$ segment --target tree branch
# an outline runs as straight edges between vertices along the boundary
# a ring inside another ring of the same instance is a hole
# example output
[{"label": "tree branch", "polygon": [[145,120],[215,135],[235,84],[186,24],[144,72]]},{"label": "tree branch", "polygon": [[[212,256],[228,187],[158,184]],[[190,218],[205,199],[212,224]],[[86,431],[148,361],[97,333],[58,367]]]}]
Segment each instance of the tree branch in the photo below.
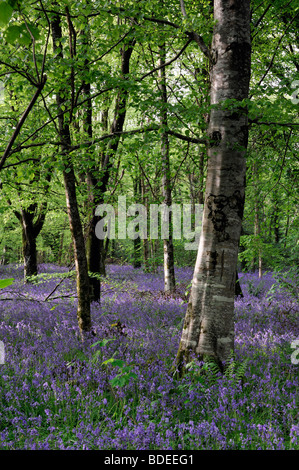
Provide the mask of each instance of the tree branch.
[{"label": "tree branch", "polygon": [[149,185],[151,191],[154,198],[154,200],[157,196],[153,189],[150,181],[147,175],[143,169],[143,168],[139,159],[137,152],[136,153],[136,157],[140,168],[143,175],[147,181]]},{"label": "tree branch", "polygon": [[0,162],[0,172],[3,167],[12,147],[16,139],[19,134],[22,127],[25,121],[33,107],[39,95],[40,95],[45,84],[47,79],[47,75],[44,75],[31,101],[20,119],[18,124],[8,144]]},{"label": "tree branch", "polygon": [[292,129],[291,129],[287,138],[285,150],[281,166],[279,175],[277,180],[274,184],[262,199],[262,203],[264,202],[266,198],[279,182],[280,181],[283,170],[288,148],[290,138],[292,134]]},{"label": "tree branch", "polygon": [[[202,37],[195,32],[193,31],[191,32],[186,32],[184,33],[197,43],[202,52],[210,59],[210,53],[209,49],[206,45]],[[187,15],[184,0],[180,0],[181,11],[184,18],[187,18]]]},{"label": "tree branch", "polygon": [[294,21],[298,15],[298,13],[297,13],[290,22],[287,26],[285,30],[281,36],[278,42],[271,59],[268,67],[264,74],[260,80],[257,85],[257,87],[259,87],[267,75],[271,68],[274,62],[275,57],[280,45],[288,30],[291,25]]},{"label": "tree branch", "polygon": [[192,39],[190,38],[180,51],[176,55],[176,56],[159,66],[153,69],[149,72],[137,79],[137,81],[141,81],[148,76],[163,68],[164,68],[169,65],[180,57],[180,56],[185,50],[192,41]]},{"label": "tree branch", "polygon": [[168,134],[178,138],[178,139],[191,143],[199,143],[206,144],[206,139],[199,139],[194,137],[190,137],[170,130],[167,131]]},{"label": "tree branch", "polygon": [[266,125],[270,126],[273,125],[288,127],[294,127],[299,126],[299,123],[290,123],[272,122],[267,122],[256,120],[250,120],[249,118],[249,124]]},{"label": "tree branch", "polygon": [[[19,69],[19,68],[12,65],[3,61],[0,61],[0,64],[4,65],[7,67],[8,67],[13,70],[13,72],[18,74],[22,76],[27,80],[34,86],[37,86],[37,84],[34,79],[28,72],[24,72]],[[5,74],[6,76],[6,73]]]},{"label": "tree branch", "polygon": [[2,169],[6,169],[7,168],[12,167],[25,163],[29,161],[39,161],[39,159],[33,158],[29,158],[15,163],[9,164],[5,166],[4,165]]}]

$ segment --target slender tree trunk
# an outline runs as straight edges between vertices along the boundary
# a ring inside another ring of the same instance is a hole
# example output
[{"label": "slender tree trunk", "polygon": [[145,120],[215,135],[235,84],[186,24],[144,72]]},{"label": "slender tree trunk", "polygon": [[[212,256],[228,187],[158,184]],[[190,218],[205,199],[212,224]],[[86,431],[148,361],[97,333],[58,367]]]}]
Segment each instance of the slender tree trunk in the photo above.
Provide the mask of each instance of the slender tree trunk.
[{"label": "slender tree trunk", "polygon": [[[78,323],[82,339],[84,336],[84,332],[89,331],[91,326],[89,284],[88,271],[83,232],[77,201],[75,175],[71,159],[68,154],[68,149],[71,145],[71,140],[69,124],[65,120],[62,109],[65,100],[61,90],[56,95],[57,107],[60,113],[58,118],[58,122],[60,138],[63,143],[61,146],[61,152],[64,159],[64,164],[63,175],[66,198],[67,210],[72,238],[74,253],[74,257],[76,272],[78,301],[77,314]],[[63,59],[62,42],[62,31],[59,17],[55,16],[51,23],[53,43],[53,48],[56,58]]]},{"label": "slender tree trunk", "polygon": [[[278,244],[280,241],[279,221],[279,204],[278,195],[276,191],[274,194],[274,206],[273,210],[274,214],[273,213],[274,232],[274,239],[276,244]],[[270,242],[271,240],[271,233],[270,235]]]},{"label": "slender tree trunk", "polygon": [[61,231],[60,239],[59,248],[57,259],[57,261],[58,265],[62,265],[63,250],[64,244],[64,231],[66,227],[64,224]]},{"label": "slender tree trunk", "polygon": [[[100,172],[100,178],[93,175],[89,177],[89,183],[92,188],[94,210],[90,221],[88,233],[88,252],[89,268],[91,272],[105,275],[105,257],[104,240],[96,238],[95,230],[96,226],[100,219],[94,212],[97,206],[104,203],[104,194],[107,190],[111,169],[113,165],[113,159],[118,149],[120,138],[120,133],[122,132],[125,120],[127,106],[128,90],[125,88],[120,88],[116,100],[114,115],[114,119],[110,131],[111,134],[117,132],[116,136],[110,140],[102,156],[101,168],[97,171]],[[121,76],[125,81],[129,73],[130,60],[135,42],[135,38],[121,49]],[[98,282],[94,287],[93,292],[93,298],[99,300],[100,298],[100,287]]]},{"label": "slender tree trunk", "polygon": [[[255,215],[254,230],[254,234],[258,241],[258,246],[261,242],[260,237],[261,232],[260,225],[260,218],[258,201],[256,199],[255,204]],[[258,249],[258,273],[260,279],[262,276],[262,254],[260,246]]]},{"label": "slender tree trunk", "polygon": [[[142,264],[141,261],[141,239],[139,235],[138,237],[133,240],[134,245],[133,256],[133,267],[136,268],[140,268]],[[139,203],[140,201],[141,192],[141,188],[139,176],[137,176],[135,181],[133,182],[134,186],[134,195],[135,203]]]},{"label": "slender tree trunk", "polygon": [[244,297],[241,286],[239,280],[238,274],[238,270],[236,270],[236,274],[235,291],[235,296],[239,296],[243,298]]},{"label": "slender tree trunk", "polygon": [[149,243],[148,239],[143,239],[143,251],[144,267],[144,271],[147,272],[149,271]]},{"label": "slender tree trunk", "polygon": [[[94,176],[95,169],[87,172],[86,180],[89,193],[89,207],[91,214],[91,218],[87,234],[87,258],[88,268],[90,273],[105,276],[106,274],[104,259],[104,240],[100,240],[95,237],[95,220],[93,213],[97,205],[102,198],[98,196],[98,192],[102,190],[98,188],[98,181]],[[86,105],[85,114],[83,122],[84,130],[87,134],[91,142],[93,137],[92,120],[92,105],[90,97],[91,95],[91,87],[90,83],[83,83],[83,91],[85,98],[89,98]],[[100,301],[101,285],[100,279],[91,276],[89,279],[90,285],[90,293],[92,301]],[[107,131],[107,126],[103,125],[104,132]],[[86,68],[88,71],[88,64],[86,61]],[[86,38],[86,47],[88,46],[88,42]]]},{"label": "slender tree trunk", "polygon": [[1,262],[0,260],[0,265],[6,265],[8,262],[7,254],[8,250],[8,247],[5,245],[4,245],[2,253]]},{"label": "slender tree trunk", "polygon": [[[163,130],[161,138],[162,177],[162,187],[164,203],[169,209],[172,204],[172,199],[170,177],[169,143],[167,131],[168,122],[167,115],[167,99],[166,76],[166,71],[164,66],[166,57],[165,42],[159,48],[160,55],[159,66],[164,67],[159,70],[159,84],[161,96],[161,111],[160,122]],[[164,256],[164,291],[169,292],[175,290],[174,256],[172,230],[172,212],[168,210],[169,216],[169,238],[163,240]]]},{"label": "slender tree trunk", "polygon": [[287,221],[285,230],[285,234],[284,249],[286,249],[287,243],[287,238],[289,229],[290,221],[290,217],[288,213],[287,217]]},{"label": "slender tree trunk", "polygon": [[[210,143],[208,151],[208,163],[203,220],[197,260],[195,267],[190,299],[187,310],[177,357],[178,370],[182,372],[185,361],[190,361],[190,353],[195,353],[199,359],[213,358],[221,368],[234,346],[234,301],[238,248],[243,214],[245,187],[245,156],[248,138],[248,125],[247,110],[237,102],[248,98],[251,50],[250,41],[250,0],[214,0],[214,18],[215,22],[212,45],[211,82],[211,112],[208,133]],[[220,105],[227,99],[236,99],[235,109],[226,109]]]},{"label": "slender tree trunk", "polygon": [[63,173],[67,206],[69,221],[73,244],[74,252],[74,258],[76,271],[77,291],[78,301],[77,314],[78,324],[82,337],[84,336],[84,332],[89,331],[91,327],[90,304],[89,279],[88,274],[88,270],[83,232],[77,201],[74,170],[70,162],[69,165]]},{"label": "slender tree trunk", "polygon": [[[143,250],[144,268],[145,272],[148,272],[149,268],[149,242],[148,238],[144,238],[143,241]],[[145,183],[143,175],[141,175],[141,190],[142,202],[146,209],[146,213],[148,214],[148,208],[149,210],[148,203],[147,190],[146,183]],[[149,233],[149,231],[146,232]]]},{"label": "slender tree trunk", "polygon": [[159,246],[159,241],[158,239],[154,239],[152,240],[151,241],[150,247],[151,249],[151,271],[155,273],[157,272],[157,257]]},{"label": "slender tree trunk", "polygon": [[258,182],[259,184],[258,176],[258,172],[256,166],[255,162],[253,168],[253,172],[255,191],[254,216],[254,234],[256,238],[258,246],[258,274],[260,279],[262,276],[262,252],[260,244],[261,244],[261,237],[260,214],[260,210],[259,193]]},{"label": "slender tree trunk", "polygon": [[140,237],[137,237],[137,238],[133,240],[134,244],[134,248],[133,267],[135,268],[140,268],[142,264],[141,263],[141,241]]}]

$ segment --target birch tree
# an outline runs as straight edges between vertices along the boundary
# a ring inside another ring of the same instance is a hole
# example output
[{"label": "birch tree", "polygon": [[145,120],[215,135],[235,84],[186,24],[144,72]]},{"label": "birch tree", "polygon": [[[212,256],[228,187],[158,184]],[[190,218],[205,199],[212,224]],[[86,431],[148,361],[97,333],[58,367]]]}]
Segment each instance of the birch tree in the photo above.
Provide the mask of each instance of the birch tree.
[{"label": "birch tree", "polygon": [[[159,71],[159,85],[161,96],[161,110],[160,121],[162,130],[161,139],[161,150],[162,172],[162,182],[163,202],[168,209],[171,209],[172,201],[170,174],[169,141],[167,131],[168,122],[167,113],[167,93],[165,64],[166,60],[166,45],[164,39],[162,43],[159,47],[159,66],[161,67]],[[174,291],[175,287],[174,256],[172,233],[172,215],[171,210],[168,210],[169,233],[167,238],[163,239],[164,263],[164,292]]]},{"label": "birch tree", "polygon": [[[182,372],[184,361],[189,361],[192,352],[200,359],[213,358],[221,367],[233,348],[234,340],[234,305],[235,283],[238,249],[244,205],[245,181],[245,156],[248,138],[248,121],[247,112],[244,102],[248,97],[251,56],[250,25],[250,0],[214,0],[214,27],[210,59],[210,76],[211,86],[210,99],[211,109],[208,133],[209,141],[207,174],[202,228],[189,303],[187,308],[182,335],[177,356],[178,369]],[[227,107],[228,99],[233,106]]]}]

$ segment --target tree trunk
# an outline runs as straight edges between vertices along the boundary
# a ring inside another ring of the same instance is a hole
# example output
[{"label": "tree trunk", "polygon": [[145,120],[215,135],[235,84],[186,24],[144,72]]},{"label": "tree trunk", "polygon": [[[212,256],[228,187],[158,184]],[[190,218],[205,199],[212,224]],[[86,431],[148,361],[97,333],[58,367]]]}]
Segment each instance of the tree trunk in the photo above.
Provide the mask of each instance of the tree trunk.
[{"label": "tree trunk", "polygon": [[[93,213],[99,201],[97,193],[102,190],[97,188],[97,180],[93,175],[92,169],[87,175],[86,180],[89,193],[89,208],[92,215],[87,233],[87,260],[89,272],[93,274],[106,276],[104,258],[104,241],[96,238],[95,231],[96,220]],[[86,106],[84,124],[84,129],[87,133],[91,142],[93,137],[92,120],[92,107],[91,100],[88,100]],[[101,285],[100,279],[91,276],[89,279],[90,283],[90,293],[92,301],[100,301]],[[85,97],[91,97],[91,88],[89,83],[84,83],[83,90]],[[103,131],[107,131],[106,127]]]},{"label": "tree trunk", "polygon": [[287,238],[289,229],[290,221],[290,217],[288,213],[287,217],[287,221],[285,231],[285,236],[284,234],[285,239],[284,244],[284,249],[286,249],[287,243]]},{"label": "tree trunk", "polygon": [[204,204],[204,157],[205,153],[202,151],[200,151],[199,166],[199,173],[195,174],[195,170],[190,168],[188,176],[189,178],[189,182],[190,196],[192,208],[192,214],[195,214],[195,204]]},{"label": "tree trunk", "polygon": [[7,259],[8,247],[5,245],[4,245],[2,253],[2,256],[0,261],[0,265],[4,265],[8,264],[8,257]]},{"label": "tree trunk", "polygon": [[[134,238],[133,243],[134,244],[133,249],[133,266],[135,269],[140,268],[142,264],[141,261],[141,239],[139,235],[137,238]],[[140,203],[141,189],[140,177],[138,175],[133,183],[134,187],[134,197],[135,203]]]},{"label": "tree trunk", "polygon": [[[36,220],[34,221],[37,209],[37,203],[33,203],[26,209],[22,208],[20,212],[14,210],[14,213],[21,225],[22,229],[22,252],[24,264],[24,279],[27,283],[29,276],[37,275],[38,270],[37,261],[36,240],[44,224],[47,208],[47,203],[42,203]],[[9,200],[9,204],[11,204]]]},{"label": "tree trunk", "polygon": [[258,274],[260,279],[262,276],[262,258],[261,241],[261,237],[260,214],[260,201],[258,184],[259,182],[258,176],[258,172],[256,166],[254,162],[253,168],[253,172],[255,192],[254,215],[254,233],[258,247]]},{"label": "tree trunk", "polygon": [[[144,238],[143,241],[143,251],[144,267],[144,271],[147,272],[149,271],[149,242],[148,238]],[[147,215],[148,213],[149,207],[148,203],[147,188],[143,175],[141,175],[141,188],[142,204],[145,206],[146,210]],[[149,232],[150,231],[146,232],[149,233]]]},{"label": "tree trunk", "polygon": [[[247,109],[237,103],[248,98],[251,50],[250,41],[250,0],[214,0],[214,18],[215,22],[212,45],[211,82],[211,112],[208,133],[210,144],[208,150],[208,164],[202,228],[197,259],[195,267],[190,298],[187,310],[177,357],[177,365],[179,372],[183,371],[185,361],[189,361],[192,352],[201,360],[212,359],[217,362],[221,370],[234,344],[234,299],[238,249],[244,205],[245,183],[245,155],[248,138],[248,126]],[[233,109],[226,109],[220,104],[227,99],[235,99],[236,103]]]},{"label": "tree trunk", "polygon": [[[128,90],[125,88],[120,88],[116,100],[114,115],[114,119],[110,131],[111,134],[117,132],[116,136],[108,142],[105,150],[102,155],[101,169],[88,175],[91,192],[92,201],[94,209],[89,226],[88,235],[88,252],[89,270],[93,273],[99,273],[105,276],[105,254],[104,241],[96,237],[95,229],[97,224],[101,218],[95,214],[95,207],[104,203],[104,194],[107,190],[111,169],[113,165],[113,158],[118,150],[120,135],[123,129],[126,113]],[[135,38],[121,49],[121,76],[123,80],[126,80],[129,73],[130,60],[135,42]],[[100,300],[100,283],[92,283],[93,289],[93,300]],[[101,177],[96,177],[93,175],[100,173]]]},{"label": "tree trunk", "polygon": [[258,274],[260,279],[262,276],[262,254],[260,246],[259,246],[261,242],[260,236],[261,232],[260,226],[260,222],[259,207],[257,199],[255,202],[255,215],[254,230],[254,234],[257,240],[258,246]]},{"label": "tree trunk", "polygon": [[30,276],[37,275],[37,261],[36,242],[36,238],[34,232],[33,222],[31,217],[26,217],[26,211],[22,211],[22,248],[24,263],[24,278],[25,282],[28,282],[28,277]]},{"label": "tree trunk", "polygon": [[159,241],[158,239],[154,239],[152,240],[151,241],[150,247],[151,249],[151,272],[156,273],[157,271],[157,257],[159,246]]},{"label": "tree trunk", "polygon": [[23,249],[24,267],[24,278],[27,283],[28,281],[28,277],[35,275],[37,275],[37,261],[36,244],[36,240],[32,237],[26,237],[23,231],[22,234],[22,245]]},{"label": "tree trunk", "polygon": [[[159,48],[160,57],[158,65],[162,67],[159,71],[159,85],[161,96],[161,111],[160,122],[163,130],[161,138],[162,177],[162,187],[164,203],[169,209],[172,204],[172,199],[170,177],[169,143],[167,131],[168,122],[167,115],[167,99],[166,76],[166,72],[164,67],[166,56],[165,43],[163,43]],[[172,212],[168,210],[169,224],[169,237],[163,240],[164,256],[164,292],[172,292],[175,288],[174,256],[172,230]]]},{"label": "tree trunk", "polygon": [[[24,264],[24,278],[25,282],[28,282],[28,277],[35,275],[37,275],[38,269],[38,262],[36,242],[37,238],[41,231],[44,224],[47,211],[47,202],[41,202],[40,207],[38,207],[38,202],[33,202],[26,208],[22,207],[20,211],[14,210],[14,213],[21,225],[22,231],[22,252]],[[40,180],[41,171],[40,167],[36,167],[33,179],[30,180],[30,184],[36,183]],[[45,191],[47,194],[51,179],[51,170],[49,170],[43,175],[46,182]],[[13,206],[9,198],[7,198],[8,205]],[[19,197],[21,200],[21,195],[19,192]]]},{"label": "tree trunk", "polygon": [[64,241],[64,234],[65,226],[63,226],[62,229],[60,237],[59,249],[57,257],[57,261],[58,265],[62,266],[62,260],[64,249],[63,251]]},{"label": "tree trunk", "polygon": [[[279,221],[279,200],[277,191],[275,191],[274,194],[274,205],[273,209],[274,215],[273,213],[274,232],[274,239],[276,244],[279,244],[280,240]],[[270,236],[270,241],[272,241],[271,238],[271,233]]]},{"label": "tree trunk", "polygon": [[[89,331],[91,326],[90,305],[89,284],[88,271],[83,232],[77,201],[75,175],[71,159],[68,154],[68,149],[71,145],[71,140],[69,124],[65,120],[62,110],[64,102],[64,98],[60,90],[56,95],[57,108],[60,113],[58,117],[58,122],[60,138],[62,143],[61,148],[61,152],[64,159],[64,164],[63,175],[66,198],[67,210],[72,238],[74,253],[74,257],[76,272],[78,301],[77,316],[79,328],[82,338],[84,337],[84,332]],[[59,16],[55,16],[51,23],[53,43],[53,49],[57,58],[63,59],[62,44],[62,33]]]},{"label": "tree trunk", "polygon": [[243,298],[244,297],[241,286],[239,280],[238,274],[238,270],[236,270],[236,274],[235,291],[235,296],[239,296]]},{"label": "tree trunk", "polygon": [[[100,279],[96,276],[99,275],[106,276],[104,260],[104,245],[103,240],[98,240],[95,236],[95,220],[93,213],[98,203],[98,192],[102,190],[97,187],[98,182],[96,177],[93,175],[99,170],[96,168],[91,168],[86,175],[86,180],[88,191],[88,208],[87,210],[90,215],[90,221],[87,229],[86,238],[86,251],[88,270],[90,274],[89,280],[90,292],[90,301],[100,301],[101,286]],[[83,130],[90,142],[93,138],[93,125],[92,127],[93,115],[91,97],[91,85],[89,81],[84,79],[82,86],[82,91],[84,99],[87,100],[84,107],[83,122]],[[82,43],[84,44],[86,52],[90,46],[90,40],[89,33],[85,33],[84,28],[81,32]],[[89,72],[89,64],[87,59],[85,59],[84,66],[84,71],[88,78]],[[85,18],[85,30],[88,25],[88,18]],[[107,132],[107,125],[103,125],[103,132]]]}]

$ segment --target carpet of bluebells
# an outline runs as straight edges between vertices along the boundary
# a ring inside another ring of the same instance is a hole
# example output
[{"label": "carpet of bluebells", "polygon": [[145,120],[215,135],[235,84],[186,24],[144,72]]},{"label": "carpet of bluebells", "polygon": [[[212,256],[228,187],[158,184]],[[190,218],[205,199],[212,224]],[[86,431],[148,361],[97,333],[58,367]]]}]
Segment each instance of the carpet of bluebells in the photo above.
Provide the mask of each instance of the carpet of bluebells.
[{"label": "carpet of bluebells", "polygon": [[53,265],[40,265],[39,274],[31,284],[24,284],[22,266],[0,266],[0,279],[15,278],[14,284],[0,290],[0,339],[5,345],[5,361],[0,366],[0,449],[141,450],[235,449],[258,450],[299,449],[298,376],[298,354],[292,347],[292,341],[299,339],[298,310],[295,288],[291,281],[280,285],[269,272],[260,279],[254,274],[239,274],[244,296],[236,298],[235,319],[235,351],[229,360],[223,375],[212,365],[201,366],[194,358],[182,379],[172,372],[186,308],[192,268],[176,268],[177,290],[172,296],[163,293],[163,272],[147,273],[129,266],[107,266],[107,277],[102,284],[102,301],[92,304],[92,331],[84,343],[80,338],[77,324],[75,286],[74,278],[66,276],[67,269]]}]

